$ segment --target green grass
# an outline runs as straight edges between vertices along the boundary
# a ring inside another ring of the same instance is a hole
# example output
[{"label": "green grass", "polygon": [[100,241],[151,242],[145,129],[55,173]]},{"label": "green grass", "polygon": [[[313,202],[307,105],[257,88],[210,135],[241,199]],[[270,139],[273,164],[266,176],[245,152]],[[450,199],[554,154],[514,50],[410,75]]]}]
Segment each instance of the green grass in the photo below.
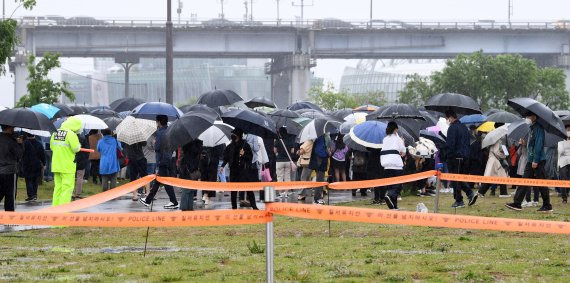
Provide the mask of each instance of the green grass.
[{"label": "green grass", "polygon": [[[525,233],[469,230],[337,222],[331,222],[330,238],[328,222],[275,216],[275,278],[279,281],[312,282],[410,282],[417,281],[440,282],[481,282],[500,281],[567,282],[570,269],[570,237],[566,235],[552,235]],[[0,281],[18,281],[23,282],[37,280],[101,282],[141,281],[146,282],[187,282],[191,281],[210,282],[263,282],[265,277],[265,225],[246,225],[242,226],[191,228],[150,228],[148,256],[142,257],[146,228],[58,228],[0,234]],[[561,206],[559,198],[553,197],[555,213],[546,215],[536,213],[534,207],[518,213],[503,209],[502,205],[509,199],[488,197],[474,207],[457,210],[461,214],[570,221],[570,205]],[[424,202],[432,210],[434,198],[405,197],[400,206],[406,210],[414,210],[417,202]],[[444,195],[441,204],[442,213],[453,213],[451,195]],[[369,207],[368,201],[358,201],[341,205]]]}]

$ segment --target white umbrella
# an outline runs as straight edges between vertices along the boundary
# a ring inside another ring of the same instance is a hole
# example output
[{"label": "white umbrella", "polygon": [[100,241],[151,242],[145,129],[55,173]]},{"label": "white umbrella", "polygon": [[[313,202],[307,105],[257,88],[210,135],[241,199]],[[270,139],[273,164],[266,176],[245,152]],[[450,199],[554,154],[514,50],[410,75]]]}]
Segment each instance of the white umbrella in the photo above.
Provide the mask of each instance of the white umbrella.
[{"label": "white umbrella", "polygon": [[231,135],[231,132],[234,128],[231,126],[219,121],[215,121],[214,125],[213,125],[201,134],[198,139],[203,141],[203,147],[214,147],[223,144],[229,144],[230,142],[229,136]]},{"label": "white umbrella", "polygon": [[21,128],[15,128],[15,131],[18,132],[20,131],[25,132],[31,134],[35,136],[46,137],[51,137],[51,133],[49,131],[33,130]]},{"label": "white umbrella", "polygon": [[436,126],[440,128],[440,132],[446,137],[447,137],[447,134],[449,127],[445,118],[440,118]]},{"label": "white umbrella", "polygon": [[340,125],[340,122],[328,120],[323,118],[317,118],[307,124],[302,130],[298,137],[299,143],[303,143],[308,140],[314,140],[323,135],[332,131],[337,130]]},{"label": "white umbrella", "polygon": [[366,116],[367,118],[368,113],[364,112],[358,112],[350,114],[344,118],[344,122],[345,121],[349,123],[354,124],[356,125],[366,121]]},{"label": "white umbrella", "polygon": [[488,133],[485,137],[482,142],[482,148],[485,148],[489,146],[493,145],[502,138],[506,136],[508,133],[508,124],[506,124]]},{"label": "white umbrella", "polygon": [[118,125],[116,131],[118,140],[127,144],[130,145],[141,142],[146,142],[150,137],[157,130],[156,126],[156,122],[150,120],[144,119],[137,119],[131,116],[128,116]]},{"label": "white umbrella", "polygon": [[409,146],[410,152],[411,155],[422,157],[429,157],[434,156],[432,155],[438,151],[438,150],[434,142],[426,138],[422,137],[421,136],[419,140],[415,143],[414,147]]},{"label": "white umbrella", "polygon": [[106,123],[101,119],[97,117],[90,115],[83,114],[81,115],[75,115],[74,117],[78,119],[82,122],[82,129],[95,130],[107,129],[108,127]]}]

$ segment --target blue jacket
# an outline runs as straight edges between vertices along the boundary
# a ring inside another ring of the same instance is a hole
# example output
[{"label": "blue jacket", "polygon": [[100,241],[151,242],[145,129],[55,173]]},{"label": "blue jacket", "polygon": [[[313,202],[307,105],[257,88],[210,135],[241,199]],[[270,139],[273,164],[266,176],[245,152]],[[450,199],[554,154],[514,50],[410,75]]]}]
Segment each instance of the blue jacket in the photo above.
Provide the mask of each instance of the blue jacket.
[{"label": "blue jacket", "polygon": [[546,156],[544,151],[544,147],[545,133],[543,128],[536,122],[530,126],[531,129],[527,145],[527,149],[528,163],[539,163],[542,161],[546,160]]},{"label": "blue jacket", "polygon": [[168,127],[162,127],[157,130],[156,135],[155,147],[156,159],[157,166],[170,166],[172,157],[172,152],[165,152],[162,147],[163,147],[162,143],[165,142],[164,138],[164,134],[167,128]]},{"label": "blue jacket", "polygon": [[99,140],[97,146],[97,150],[101,155],[99,173],[102,175],[114,174],[120,171],[120,167],[117,155],[117,148],[122,149],[121,144],[113,137],[108,135]]},{"label": "blue jacket", "polygon": [[470,135],[469,131],[465,125],[461,124],[459,120],[457,120],[450,125],[447,133],[446,146],[446,159],[451,160],[457,158],[468,158],[470,150],[469,151],[470,143]]}]

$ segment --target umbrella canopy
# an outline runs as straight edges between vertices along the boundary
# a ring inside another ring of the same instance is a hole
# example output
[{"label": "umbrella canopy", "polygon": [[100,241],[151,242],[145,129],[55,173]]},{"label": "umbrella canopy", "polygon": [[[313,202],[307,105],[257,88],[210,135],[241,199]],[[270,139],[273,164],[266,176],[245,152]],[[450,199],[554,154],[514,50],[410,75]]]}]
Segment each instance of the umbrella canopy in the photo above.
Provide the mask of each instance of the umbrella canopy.
[{"label": "umbrella canopy", "polygon": [[496,109],[492,108],[494,109],[490,109],[484,112],[483,115],[487,116],[488,117],[493,114],[495,113],[504,111],[505,110]]},{"label": "umbrella canopy", "polygon": [[179,109],[172,105],[167,103],[159,102],[149,102],[138,105],[132,112],[131,115],[136,118],[146,119],[151,120],[155,120],[157,115],[164,115],[168,117],[169,121],[175,120],[182,116],[183,114]]},{"label": "umbrella canopy", "polygon": [[367,121],[355,126],[351,129],[349,134],[351,139],[358,144],[364,146],[364,147],[380,149],[382,146],[383,140],[386,135],[386,130],[387,124],[377,121]]},{"label": "umbrella canopy", "polygon": [[354,110],[350,108],[342,108],[344,109],[337,110],[330,113],[331,116],[333,116],[338,119],[342,120],[347,116],[351,114],[356,113],[355,110]]},{"label": "umbrella canopy", "polygon": [[425,107],[426,109],[440,112],[444,112],[449,109],[454,110],[458,114],[468,115],[473,114],[481,114],[480,108],[477,102],[470,97],[461,94],[453,93],[442,93],[432,97],[426,102]]},{"label": "umbrella canopy", "polygon": [[90,111],[102,109],[106,109],[110,110],[112,109],[108,106],[104,105],[101,105],[97,106],[89,106],[87,107]]},{"label": "umbrella canopy", "polygon": [[59,111],[60,113],[60,109],[52,105],[44,103],[40,103],[31,107],[30,109],[36,112],[40,113],[44,115],[49,119],[52,119]]},{"label": "umbrella canopy", "polygon": [[495,130],[495,122],[485,122],[477,128],[477,131],[487,133],[492,131]]},{"label": "umbrella canopy", "polygon": [[124,119],[128,116],[132,115],[131,114],[131,111],[124,111],[122,112],[118,112],[117,114],[119,118]]},{"label": "umbrella canopy", "polygon": [[520,120],[521,118],[518,116],[509,112],[505,111],[498,111],[487,117],[486,121],[500,123],[506,124],[508,123],[512,123]]},{"label": "umbrella canopy", "polygon": [[107,129],[108,125],[101,119],[94,116],[84,114],[80,115],[75,115],[74,117],[82,122],[82,129],[90,130],[94,130]]},{"label": "umbrella canopy", "polygon": [[419,140],[419,132],[422,128],[422,123],[416,119],[413,118],[393,116],[395,117],[379,117],[376,119],[386,123],[392,121],[396,122],[400,129],[400,132],[403,128],[406,132],[408,136],[412,138],[412,142]]},{"label": "umbrella canopy", "polygon": [[287,107],[287,109],[294,111],[302,109],[312,109],[317,110],[321,112],[323,112],[323,111],[320,107],[315,104],[311,102],[306,101],[302,101],[300,102],[296,102]]},{"label": "umbrella canopy", "polygon": [[423,127],[421,128],[426,128],[431,126],[435,126],[437,124],[438,120],[436,117],[427,111],[423,111],[421,110],[419,111],[421,115],[425,120],[424,124],[423,122],[422,125]]},{"label": "umbrella canopy", "polygon": [[566,116],[570,116],[570,111],[568,110],[558,110],[553,112],[559,117],[562,118]]},{"label": "umbrella canopy", "polygon": [[60,109],[60,111],[55,115],[58,117],[62,117],[74,115],[74,110],[69,106],[65,104],[61,103],[55,103],[52,105]]},{"label": "umbrella canopy", "polygon": [[347,116],[343,119],[345,121],[354,124],[359,124],[365,122],[367,118],[367,113],[361,112],[356,112],[358,113],[354,113]]},{"label": "umbrella canopy", "polygon": [[369,113],[373,112],[379,109],[379,107],[374,105],[366,104],[367,105],[362,105],[355,108],[354,107],[354,111],[358,112],[362,112]]},{"label": "umbrella canopy", "polygon": [[437,132],[434,132],[426,130],[421,130],[420,133],[420,139],[423,138],[427,139],[433,142],[437,148],[441,148],[445,147],[446,143],[446,141],[444,137]]},{"label": "umbrella canopy", "polygon": [[214,147],[223,144],[228,144],[232,141],[230,139],[231,135],[231,131],[235,128],[231,126],[224,123],[220,121],[215,121],[213,125],[203,132],[198,138],[198,139],[203,141],[203,146],[208,147]]},{"label": "umbrella canopy", "polygon": [[166,138],[169,149],[172,149],[180,147],[196,139],[213,125],[216,120],[210,115],[199,112],[188,112],[179,119],[172,123],[164,133]]},{"label": "umbrella canopy", "polygon": [[85,106],[81,105],[72,105],[70,106],[69,106],[73,111],[72,115],[76,115],[87,114],[91,111]]},{"label": "umbrella canopy", "polygon": [[[515,122],[508,125],[508,133],[507,135],[510,143],[518,143],[520,139],[527,140],[528,135],[530,132],[530,125],[527,124],[524,119],[519,119],[521,120]],[[556,146],[559,142],[563,140],[563,138],[549,132],[545,132],[545,142],[544,140],[545,147],[551,147]]]},{"label": "umbrella canopy", "polygon": [[328,119],[317,118],[307,124],[302,130],[297,139],[298,139],[299,143],[302,143],[308,140],[314,140],[325,134],[330,133],[337,130],[341,123],[336,121],[326,120]]},{"label": "umbrella canopy", "polygon": [[103,119],[111,117],[119,117],[117,113],[115,111],[108,109],[95,109],[97,110],[92,110],[89,114],[98,118]]},{"label": "umbrella canopy", "polygon": [[436,125],[439,129],[440,133],[441,133],[446,137],[447,137],[447,133],[449,128],[449,124],[447,122],[445,118],[440,118],[437,124]]},{"label": "umbrella canopy", "polygon": [[231,90],[214,90],[203,94],[198,98],[197,104],[203,104],[213,108],[221,106],[228,106],[240,101],[243,101],[243,98],[233,91]]},{"label": "umbrella canopy", "polygon": [[566,127],[570,126],[570,115],[568,116],[563,116],[561,119],[565,127]]},{"label": "umbrella canopy", "polygon": [[537,117],[537,122],[543,127],[546,132],[549,132],[559,136],[565,139],[566,137],[566,131],[563,123],[561,119],[549,108],[543,104],[533,99],[529,98],[515,98],[513,99],[509,99],[508,104],[511,107],[516,111],[523,116],[530,112],[534,113]]},{"label": "umbrella canopy", "polygon": [[304,127],[313,120],[305,117],[300,117],[298,118],[293,118],[289,121],[287,122],[286,129],[288,134],[293,135],[299,135]]},{"label": "umbrella canopy", "polygon": [[127,97],[125,98],[121,98],[114,101],[109,105],[110,108],[116,112],[131,111],[141,104],[146,102],[145,101],[141,99],[132,97]]},{"label": "umbrella canopy", "polygon": [[481,114],[470,114],[472,115],[467,115],[460,118],[460,122],[464,124],[481,124],[485,122],[487,118],[487,117]]},{"label": "umbrella canopy", "polygon": [[483,148],[485,148],[495,144],[498,141],[504,137],[507,136],[508,132],[508,125],[504,125],[488,133],[483,140],[481,146]]},{"label": "umbrella canopy", "polygon": [[110,130],[115,131],[118,126],[123,120],[123,119],[115,117],[104,118],[103,120]]},{"label": "umbrella canopy", "polygon": [[180,108],[180,109],[183,113],[194,112],[199,112],[208,114],[212,115],[217,118],[215,119],[220,119],[220,117],[217,111],[212,108],[211,108],[204,104],[196,104],[192,105],[187,105]]},{"label": "umbrella canopy", "polygon": [[272,119],[267,118],[260,114],[248,109],[234,109],[227,112],[222,115],[222,119],[225,123],[242,130],[246,133],[262,137],[263,138],[277,138],[276,127],[275,123]]},{"label": "umbrella canopy", "polygon": [[262,107],[277,108],[276,104],[274,102],[267,98],[263,97],[257,97],[253,98],[244,104],[250,108]]},{"label": "umbrella canopy", "polygon": [[146,142],[152,135],[157,130],[156,123],[150,120],[142,119],[137,119],[131,116],[124,119],[116,128],[117,137],[118,141],[124,142],[129,145],[142,142]]},{"label": "umbrella canopy", "polygon": [[341,124],[339,128],[339,133],[345,135],[349,134],[350,130],[357,124],[349,122],[345,122]]},{"label": "umbrella canopy", "polygon": [[423,157],[432,157],[438,150],[438,149],[434,142],[426,138],[420,137],[420,140],[416,142],[413,146],[408,147],[409,152],[412,156]]},{"label": "umbrella canopy", "polygon": [[350,134],[346,134],[343,138],[343,140],[344,144],[348,146],[350,149],[358,151],[365,152],[369,150],[364,146],[356,142],[351,138]]},{"label": "umbrella canopy", "polygon": [[407,104],[393,104],[378,109],[370,114],[367,118],[368,120],[372,120],[382,116],[410,116],[423,117],[420,111],[415,107],[411,105]]},{"label": "umbrella canopy", "polygon": [[284,126],[287,127],[287,122],[295,118],[297,118],[301,117],[299,114],[293,111],[286,109],[278,109],[267,114],[276,124],[276,127],[279,128]]},{"label": "umbrella canopy", "polygon": [[31,110],[27,108],[17,108],[13,109],[5,109],[0,112],[0,125],[5,125],[27,129],[32,130],[47,131],[52,132],[56,131],[56,129],[52,122],[44,115],[40,113]]}]

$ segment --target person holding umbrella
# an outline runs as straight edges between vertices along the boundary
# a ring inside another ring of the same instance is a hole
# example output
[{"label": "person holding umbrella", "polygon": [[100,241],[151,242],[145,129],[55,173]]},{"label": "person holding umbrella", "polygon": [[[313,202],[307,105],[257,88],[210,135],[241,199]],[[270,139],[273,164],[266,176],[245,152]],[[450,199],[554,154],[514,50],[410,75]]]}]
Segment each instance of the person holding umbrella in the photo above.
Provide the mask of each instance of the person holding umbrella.
[{"label": "person holding umbrella", "polygon": [[[406,148],[403,140],[398,134],[398,126],[395,121],[390,121],[386,129],[386,135],[383,140],[383,146],[381,152],[381,165],[384,169],[384,176],[387,178],[402,176],[404,163],[403,162],[403,158],[406,153]],[[399,210],[397,200],[403,187],[402,184],[389,185],[384,199],[389,209],[394,210]]]},{"label": "person holding umbrella", "polygon": [[22,161],[23,173],[23,177],[25,178],[27,195],[28,197],[25,201],[33,201],[37,200],[37,193],[39,181],[41,177],[42,169],[46,163],[45,153],[42,144],[38,141],[34,135],[26,133],[26,138],[24,141],[24,153]]},{"label": "person holding umbrella", "polygon": [[5,211],[15,211],[15,191],[17,166],[18,162],[22,159],[24,151],[23,141],[23,137],[14,138],[14,127],[6,125],[0,125],[2,129],[2,133],[0,135],[0,201],[4,200],[4,205]]},{"label": "person holding umbrella", "polygon": [[[446,147],[446,162],[451,172],[458,174],[468,174],[468,164],[465,164],[469,157],[470,137],[470,133],[466,126],[457,119],[457,115],[454,110],[449,109],[445,111],[446,120],[449,124],[449,128],[447,132]],[[463,201],[462,190],[466,194],[470,202],[474,197],[475,195],[468,185],[463,182],[454,182],[453,189],[455,203],[452,204],[452,208],[460,208],[465,206]]]},{"label": "person holding umbrella", "polygon": [[[523,178],[530,179],[545,179],[545,173],[544,168],[546,161],[546,157],[544,151],[545,131],[541,124],[537,123],[538,116],[529,110],[525,116],[527,124],[531,124],[531,130],[527,144],[527,163],[525,167]],[[508,208],[517,211],[522,211],[522,206],[521,205],[530,187],[524,186],[518,188],[516,192],[512,203],[504,204]],[[547,187],[538,188],[543,200],[543,206],[537,211],[542,212],[550,212],[553,210],[550,201],[549,191]]]},{"label": "person holding umbrella", "polygon": [[70,203],[75,183],[76,165],[75,161],[76,155],[80,150],[81,146],[77,134],[80,130],[82,126],[82,122],[78,119],[74,117],[70,117],[61,125],[60,129],[51,136],[50,147],[53,153],[51,170],[54,174],[54,188],[52,204],[54,206]]}]

